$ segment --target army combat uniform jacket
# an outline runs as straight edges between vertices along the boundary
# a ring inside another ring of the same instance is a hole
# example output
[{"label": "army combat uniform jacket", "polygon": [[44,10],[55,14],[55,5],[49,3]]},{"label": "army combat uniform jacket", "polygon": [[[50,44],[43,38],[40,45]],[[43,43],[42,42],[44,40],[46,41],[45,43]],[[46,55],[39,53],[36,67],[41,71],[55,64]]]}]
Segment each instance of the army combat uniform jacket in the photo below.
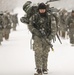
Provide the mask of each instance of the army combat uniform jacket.
[{"label": "army combat uniform jacket", "polygon": [[36,68],[39,69],[46,69],[47,71],[47,65],[48,57],[48,53],[50,50],[50,46],[47,42],[47,41],[50,42],[51,42],[51,41],[54,37],[56,33],[56,22],[54,17],[49,14],[51,13],[46,13],[46,16],[45,17],[41,17],[39,13],[38,13],[34,15],[30,18],[30,21],[28,27],[33,36],[34,43],[33,44],[33,49],[35,52],[35,58]]},{"label": "army combat uniform jacket", "polygon": [[69,31],[70,43],[73,44],[74,44],[74,16],[70,15],[68,18],[66,24],[67,22],[67,29],[69,30],[68,33]]}]

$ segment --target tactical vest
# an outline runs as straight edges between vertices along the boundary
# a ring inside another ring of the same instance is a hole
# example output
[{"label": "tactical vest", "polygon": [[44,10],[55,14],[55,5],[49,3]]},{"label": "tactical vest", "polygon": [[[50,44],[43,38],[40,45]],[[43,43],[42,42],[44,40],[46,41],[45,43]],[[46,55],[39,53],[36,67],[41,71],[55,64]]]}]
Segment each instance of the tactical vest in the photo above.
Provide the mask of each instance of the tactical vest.
[{"label": "tactical vest", "polygon": [[33,26],[38,30],[42,30],[47,34],[45,35],[50,35],[51,33],[51,16],[48,12],[46,16],[47,17],[41,17],[38,13],[36,14],[32,17],[33,22]]}]

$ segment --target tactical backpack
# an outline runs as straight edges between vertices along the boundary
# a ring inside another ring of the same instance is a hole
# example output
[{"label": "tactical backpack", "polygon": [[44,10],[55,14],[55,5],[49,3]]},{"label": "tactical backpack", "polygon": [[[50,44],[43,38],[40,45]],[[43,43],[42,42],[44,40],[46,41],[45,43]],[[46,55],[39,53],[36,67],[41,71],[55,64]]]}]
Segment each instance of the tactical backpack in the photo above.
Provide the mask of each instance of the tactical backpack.
[{"label": "tactical backpack", "polygon": [[29,21],[30,17],[36,13],[37,13],[38,9],[37,11],[38,6],[31,6],[31,1],[27,1],[23,6],[23,9],[26,13],[26,15],[25,15],[20,19],[22,23],[26,23],[29,24]]}]

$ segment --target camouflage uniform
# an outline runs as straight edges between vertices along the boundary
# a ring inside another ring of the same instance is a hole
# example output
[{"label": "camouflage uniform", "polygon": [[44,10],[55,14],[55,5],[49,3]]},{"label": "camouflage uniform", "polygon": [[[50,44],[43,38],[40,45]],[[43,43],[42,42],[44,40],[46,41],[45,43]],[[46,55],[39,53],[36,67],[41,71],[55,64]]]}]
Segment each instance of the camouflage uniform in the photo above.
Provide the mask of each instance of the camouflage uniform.
[{"label": "camouflage uniform", "polygon": [[69,31],[70,43],[73,44],[74,44],[74,16],[70,15],[67,20],[67,28],[69,29],[68,33]]},{"label": "camouflage uniform", "polygon": [[59,20],[60,18],[60,33],[61,37],[65,38],[66,32],[66,21],[67,15],[64,14],[68,12],[66,10],[62,10],[60,16]]},{"label": "camouflage uniform", "polygon": [[0,14],[0,46],[2,41],[3,41],[3,37],[2,33],[3,29],[3,25],[2,14]]},{"label": "camouflage uniform", "polygon": [[12,20],[13,26],[13,30],[17,30],[16,29],[18,22],[17,14],[13,14],[15,15],[12,15]]},{"label": "camouflage uniform", "polygon": [[6,40],[10,38],[9,37],[11,27],[11,23],[9,18],[7,14],[5,13],[3,16],[3,23],[4,27],[3,32],[3,38],[4,36]]},{"label": "camouflage uniform", "polygon": [[[38,14],[40,13],[38,13],[36,14],[30,18],[30,22],[28,26],[29,30],[32,32],[33,36],[34,43],[33,44],[33,49],[35,52],[35,58],[36,68],[39,69],[46,69],[47,71],[47,65],[48,57],[48,53],[50,50],[50,46],[46,41],[44,38],[45,37],[47,38],[45,39],[49,39],[50,43],[51,41],[55,35],[56,33],[56,27],[55,23],[56,25],[55,18],[48,13],[47,12],[47,16],[46,17],[42,17]],[[42,37],[42,34],[41,37],[38,36],[33,33],[38,33],[39,35],[39,33],[36,28],[37,27],[33,25],[35,24],[37,24],[39,28],[40,28],[40,27],[46,31],[48,31],[46,33],[47,35],[46,36]],[[42,19],[44,21],[42,25]],[[51,27],[51,32],[50,29],[50,25]],[[51,22],[51,20],[52,20],[52,21]],[[40,21],[40,22],[39,23],[39,21]],[[34,24],[33,23],[34,21]],[[47,26],[46,27],[46,25],[47,25]]]}]

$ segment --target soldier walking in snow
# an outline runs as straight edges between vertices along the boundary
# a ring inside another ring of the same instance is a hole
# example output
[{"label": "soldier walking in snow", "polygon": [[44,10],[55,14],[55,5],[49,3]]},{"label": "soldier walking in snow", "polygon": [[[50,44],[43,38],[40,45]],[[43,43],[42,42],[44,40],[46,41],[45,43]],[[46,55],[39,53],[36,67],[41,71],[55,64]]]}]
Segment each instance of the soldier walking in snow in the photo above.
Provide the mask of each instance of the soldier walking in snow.
[{"label": "soldier walking in snow", "polygon": [[34,41],[33,45],[33,49],[35,52],[35,61],[37,72],[38,74],[42,74],[43,73],[47,74],[48,73],[47,69],[48,70],[47,66],[48,60],[48,54],[50,50],[51,46],[51,41],[54,37],[56,34],[56,24],[55,17],[54,16],[50,16],[52,15],[46,11],[46,5],[44,3],[40,3],[38,7],[38,12],[31,17],[30,20],[28,27],[30,31],[31,32],[33,37],[32,37]]},{"label": "soldier walking in snow", "polygon": [[71,44],[74,45],[74,10],[72,10],[71,15],[68,17],[67,22],[67,29],[69,33],[70,41]]},{"label": "soldier walking in snow", "polygon": [[2,33],[3,29],[3,20],[2,19],[3,13],[1,11],[0,16],[0,46],[2,41],[3,41],[3,37]]}]

